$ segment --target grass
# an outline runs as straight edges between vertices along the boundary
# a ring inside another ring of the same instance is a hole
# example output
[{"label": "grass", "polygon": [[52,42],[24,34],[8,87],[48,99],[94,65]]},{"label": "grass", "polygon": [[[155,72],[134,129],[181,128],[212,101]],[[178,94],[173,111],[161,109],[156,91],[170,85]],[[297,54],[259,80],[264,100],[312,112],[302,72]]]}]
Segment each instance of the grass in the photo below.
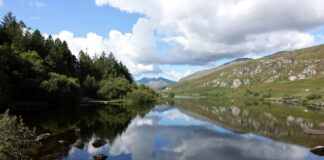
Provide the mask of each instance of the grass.
[{"label": "grass", "polygon": [[[176,95],[190,95],[216,97],[227,97],[263,99],[276,98],[280,98],[297,99],[303,101],[307,101],[311,103],[324,103],[324,45],[321,45],[294,51],[284,52],[283,53],[258,59],[247,61],[240,63],[229,65],[200,78],[185,81],[181,81],[168,86]],[[243,83],[246,79],[250,80],[248,85],[243,84],[237,88],[215,86],[215,81],[224,82],[231,85],[235,79],[239,79]],[[292,81],[288,80],[289,76],[296,76],[299,74],[305,74],[307,79]],[[304,71],[310,66],[314,66],[313,70],[317,72],[313,75],[308,77]],[[265,81],[274,76],[278,76],[279,77],[272,82],[267,84]],[[257,70],[258,66],[262,71],[255,73],[250,72]],[[288,61],[291,60],[291,63],[284,63],[284,61]],[[247,93],[248,90],[252,93]]]}]

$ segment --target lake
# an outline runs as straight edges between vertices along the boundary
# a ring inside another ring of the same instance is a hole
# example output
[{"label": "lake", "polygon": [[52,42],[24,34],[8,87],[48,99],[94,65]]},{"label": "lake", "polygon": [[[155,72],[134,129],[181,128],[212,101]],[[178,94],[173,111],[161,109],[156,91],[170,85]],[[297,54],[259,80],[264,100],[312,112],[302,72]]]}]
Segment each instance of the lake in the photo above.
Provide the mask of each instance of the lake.
[{"label": "lake", "polygon": [[[34,159],[91,160],[95,154],[105,154],[110,159],[140,160],[161,159],[181,159],[185,160],[210,159],[241,159],[252,160],[256,159],[287,160],[303,160],[324,159],[311,153],[309,148],[324,144],[324,136],[312,135],[305,134],[303,131],[308,128],[313,129],[324,129],[323,111],[301,106],[250,101],[245,101],[232,103],[222,100],[202,98],[196,99],[182,98],[165,104],[142,106],[127,106],[115,105],[84,107],[68,111],[46,111],[21,115],[27,125],[36,127],[38,133],[50,133],[52,136],[31,149]],[[108,143],[97,145],[92,143],[100,138]],[[72,145],[78,141],[85,144],[78,148]]]}]

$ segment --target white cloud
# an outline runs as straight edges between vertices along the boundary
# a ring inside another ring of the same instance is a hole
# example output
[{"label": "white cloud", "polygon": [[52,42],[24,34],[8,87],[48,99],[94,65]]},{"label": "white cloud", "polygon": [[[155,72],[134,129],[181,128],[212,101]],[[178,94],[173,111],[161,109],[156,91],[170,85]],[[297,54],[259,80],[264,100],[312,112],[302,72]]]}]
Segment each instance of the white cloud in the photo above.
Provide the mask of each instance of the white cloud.
[{"label": "white cloud", "polygon": [[171,79],[179,80],[179,79],[189,75],[192,73],[191,70],[187,70],[184,72],[177,72],[173,70],[166,72],[166,75]]},{"label": "white cloud", "polygon": [[[172,116],[173,112],[162,112],[165,114],[153,114],[151,113],[143,118],[136,117],[124,132],[115,139],[109,150],[109,155],[116,156],[123,154],[129,154],[133,160],[144,160],[156,159],[154,160],[167,159],[187,160],[196,159],[215,159],[216,156],[219,159],[282,159],[288,160],[303,159],[309,154],[309,149],[295,145],[271,140],[260,140],[259,137],[253,134],[226,134],[214,130],[206,126],[198,125],[189,121],[186,123],[189,127],[182,125],[159,125],[160,122],[167,120]],[[137,125],[138,121],[145,121],[147,120],[153,120],[153,125]],[[164,142],[171,144],[169,145],[162,145],[166,143],[159,143]],[[286,154],[288,153],[295,153],[293,154]],[[151,155],[155,152],[154,156]]]},{"label": "white cloud", "polygon": [[30,5],[34,5],[39,8],[42,8],[47,6],[48,5],[44,2],[35,0],[33,0],[29,2]]},{"label": "white cloud", "polygon": [[[150,58],[140,57],[141,63],[168,64],[180,64],[203,65],[213,61],[225,58],[233,58],[244,57],[249,54],[257,54],[265,52],[272,52],[295,49],[310,46],[315,44],[315,38],[309,32],[317,27],[323,26],[324,22],[324,0],[290,0],[286,1],[278,0],[230,0],[226,1],[222,0],[216,0],[212,1],[206,0],[154,0],[95,0],[96,5],[101,6],[108,5],[130,13],[139,13],[146,16],[138,20],[133,29],[133,33],[121,34],[119,36],[138,40],[136,45],[131,41],[124,41],[118,46],[132,46],[130,52],[138,52],[142,55],[147,56],[151,56]],[[169,43],[173,48],[165,52],[162,58],[156,58],[155,43],[160,40]],[[154,31],[158,32],[158,36],[153,36]]]},{"label": "white cloud", "polygon": [[0,6],[3,6],[3,2],[4,1],[0,0]]},{"label": "white cloud", "polygon": [[[159,66],[164,64],[179,65],[193,65],[208,66],[218,60],[225,59],[232,59],[242,57],[260,57],[261,53],[295,49],[302,48],[318,44],[318,40],[321,40],[321,35],[311,35],[312,31],[324,25],[324,0],[247,0],[173,0],[94,0],[97,6],[109,5],[129,13],[138,13],[143,15],[134,25],[131,33],[122,33],[116,30],[110,30],[107,39],[94,33],[88,33],[86,37],[74,37],[73,33],[66,31],[61,32],[57,36],[67,41],[73,53],[77,54],[80,49],[87,50],[91,54],[95,53],[99,54],[103,51],[112,52],[126,65],[135,76],[145,73],[157,74],[161,72]],[[161,41],[170,45],[171,49],[165,49],[161,56],[157,52],[157,44]],[[179,73],[175,71],[171,71],[165,74],[177,80],[190,72],[183,73]]]},{"label": "white cloud", "polygon": [[[100,55],[104,50],[107,54],[113,52],[117,59],[122,61],[127,67],[134,76],[139,75],[145,73],[159,73],[160,71],[159,67],[154,64],[141,63],[142,59],[153,58],[155,55],[144,55],[140,53],[149,53],[147,52],[143,52],[135,47],[141,45],[143,49],[149,50],[155,47],[150,47],[149,44],[145,44],[149,46],[144,48],[143,44],[136,44],[139,41],[138,37],[136,38],[130,34],[123,35],[118,31],[112,30],[109,35],[110,38],[108,39],[94,33],[88,33],[85,38],[79,37],[75,37],[73,33],[69,31],[64,30],[58,34],[53,36],[53,38],[60,38],[61,40],[65,40],[68,44],[71,51],[74,55],[78,57],[79,50],[83,50],[88,52],[90,56],[95,56],[95,54]],[[49,35],[45,35],[46,37]]]}]

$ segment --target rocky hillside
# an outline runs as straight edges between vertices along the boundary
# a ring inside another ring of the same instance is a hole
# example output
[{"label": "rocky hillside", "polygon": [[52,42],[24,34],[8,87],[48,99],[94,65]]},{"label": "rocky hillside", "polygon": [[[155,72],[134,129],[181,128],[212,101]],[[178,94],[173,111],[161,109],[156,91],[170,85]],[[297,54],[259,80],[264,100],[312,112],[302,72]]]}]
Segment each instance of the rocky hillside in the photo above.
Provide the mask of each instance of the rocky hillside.
[{"label": "rocky hillside", "polygon": [[303,89],[311,91],[311,88],[323,93],[324,85],[320,85],[324,82],[323,78],[324,76],[324,45],[320,45],[308,48],[292,51],[288,51],[257,59],[221,66],[214,69],[208,74],[198,78],[179,82],[169,86],[165,90],[169,91],[171,90],[177,93],[216,93],[217,90],[232,89],[238,90],[241,88],[253,88],[260,91],[267,89],[288,92],[283,89],[288,86],[292,86],[296,85],[294,89],[301,87],[306,87]]},{"label": "rocky hillside", "polygon": [[232,61],[224,64],[220,66],[206,70],[200,71],[198,71],[192,74],[187,76],[180,79],[180,81],[190,80],[200,78],[210,74],[223,68],[229,67],[231,65],[237,64],[242,62],[245,61],[252,60],[249,58],[239,58],[237,59]]},{"label": "rocky hillside", "polygon": [[158,78],[146,78],[146,77],[141,79],[137,81],[136,80],[137,84],[144,84],[148,86],[153,88],[157,88],[169,85],[175,83],[175,81],[172,81],[165,78],[160,77]]}]

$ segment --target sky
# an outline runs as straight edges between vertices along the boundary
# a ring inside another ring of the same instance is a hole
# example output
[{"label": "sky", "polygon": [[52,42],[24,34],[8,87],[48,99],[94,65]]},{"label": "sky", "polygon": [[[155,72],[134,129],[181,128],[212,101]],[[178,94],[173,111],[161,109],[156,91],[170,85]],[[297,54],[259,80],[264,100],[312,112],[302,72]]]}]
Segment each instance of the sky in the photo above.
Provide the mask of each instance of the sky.
[{"label": "sky", "polygon": [[72,53],[77,56],[81,49],[86,51],[92,56],[101,54],[104,50],[107,53],[113,52],[116,58],[125,64],[136,79],[144,77],[164,77],[172,80],[176,80],[200,70],[206,69],[217,66],[235,59],[244,57],[257,58],[277,52],[298,49],[324,43],[324,0],[208,0],[0,0],[0,16],[4,16],[10,10],[17,18],[33,29],[38,29],[46,36],[50,34],[67,42]]}]

